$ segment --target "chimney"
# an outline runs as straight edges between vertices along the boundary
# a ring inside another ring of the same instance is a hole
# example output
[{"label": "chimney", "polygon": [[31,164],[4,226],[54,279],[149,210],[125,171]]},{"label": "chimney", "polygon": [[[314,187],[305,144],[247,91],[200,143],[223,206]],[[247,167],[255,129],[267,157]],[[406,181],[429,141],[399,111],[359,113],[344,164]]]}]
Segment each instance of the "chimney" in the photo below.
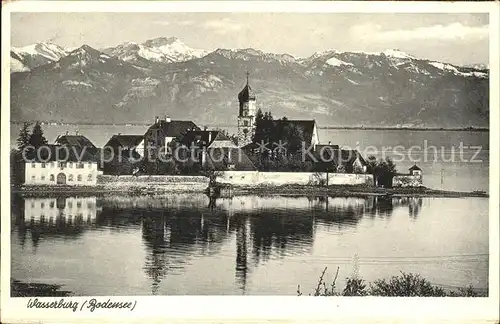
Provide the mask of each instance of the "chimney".
[{"label": "chimney", "polygon": [[207,131],[207,126],[204,126],[204,131]]},{"label": "chimney", "polygon": [[171,121],[171,120],[170,116],[166,115],[165,117],[165,121],[168,123],[172,122]]},{"label": "chimney", "polygon": [[121,133],[118,133],[118,135],[121,135]]},{"label": "chimney", "polygon": [[69,135],[69,131],[66,131],[66,135]]},{"label": "chimney", "polygon": [[79,133],[77,129],[75,132],[75,135],[79,135]]},{"label": "chimney", "polygon": [[159,118],[157,115],[155,118],[155,123],[158,123],[159,122]]},{"label": "chimney", "polygon": [[331,145],[331,141],[328,141],[328,145]]}]

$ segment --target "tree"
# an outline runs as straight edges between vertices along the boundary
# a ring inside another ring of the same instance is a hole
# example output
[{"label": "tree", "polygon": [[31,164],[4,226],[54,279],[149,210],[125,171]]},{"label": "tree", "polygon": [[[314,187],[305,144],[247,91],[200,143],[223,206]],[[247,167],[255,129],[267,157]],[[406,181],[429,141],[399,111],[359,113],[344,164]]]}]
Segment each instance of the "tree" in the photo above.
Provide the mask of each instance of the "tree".
[{"label": "tree", "polygon": [[30,133],[29,129],[31,125],[32,124],[28,122],[24,122],[20,130],[19,135],[17,141],[18,150],[21,151],[27,146],[30,144]]},{"label": "tree", "polygon": [[31,135],[29,139],[29,144],[31,145],[36,149],[40,147],[48,144],[48,142],[43,133],[43,131],[40,122],[36,122],[33,128],[32,134]]},{"label": "tree", "polygon": [[374,175],[374,183],[378,186],[388,187],[392,187],[392,180],[393,176],[397,173],[396,166],[393,161],[389,157],[384,160],[381,159],[377,161],[377,160],[373,155],[368,158],[368,163],[367,172]]},{"label": "tree", "polygon": [[257,121],[262,120],[264,118],[264,114],[263,114],[261,109],[259,108],[256,113],[255,120],[255,126],[257,123]]}]

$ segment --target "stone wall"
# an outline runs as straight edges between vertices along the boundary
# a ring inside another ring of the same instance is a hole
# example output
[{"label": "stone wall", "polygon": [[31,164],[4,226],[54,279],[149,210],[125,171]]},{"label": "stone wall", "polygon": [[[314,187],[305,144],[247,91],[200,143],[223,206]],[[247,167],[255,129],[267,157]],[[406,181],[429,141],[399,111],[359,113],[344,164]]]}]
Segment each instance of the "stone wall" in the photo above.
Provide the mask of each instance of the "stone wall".
[{"label": "stone wall", "polygon": [[416,175],[398,175],[393,177],[392,183],[393,187],[417,187],[422,186],[422,176]]},{"label": "stone wall", "polygon": [[[326,184],[327,178],[327,173],[296,172],[270,172],[248,171],[225,171],[217,178],[217,182],[235,185],[312,185]],[[370,174],[356,174],[334,173],[328,173],[328,185],[360,185],[373,186],[373,176]]]},{"label": "stone wall", "polygon": [[136,190],[159,191],[168,191],[170,192],[179,191],[202,192],[208,187],[209,178],[202,176],[173,176],[165,175],[143,176],[134,176],[124,175],[120,176],[106,175],[101,175],[97,177],[97,184],[112,191],[115,190]]}]

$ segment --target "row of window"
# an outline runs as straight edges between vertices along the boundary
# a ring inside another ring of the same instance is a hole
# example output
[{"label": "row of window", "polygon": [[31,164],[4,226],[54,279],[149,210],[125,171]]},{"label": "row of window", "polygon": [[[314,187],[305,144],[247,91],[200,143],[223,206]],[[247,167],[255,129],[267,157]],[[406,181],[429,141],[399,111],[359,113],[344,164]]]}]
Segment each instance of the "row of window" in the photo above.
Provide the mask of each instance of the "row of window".
[{"label": "row of window", "polygon": [[[69,168],[73,168],[74,164],[76,169],[83,169],[84,167],[84,163],[82,162],[75,163],[71,162],[58,162],[58,167],[60,168],[64,168],[68,166]],[[51,162],[49,163],[41,163],[41,168],[46,168],[47,166],[51,168],[54,168],[55,166],[55,162]],[[89,169],[92,168],[92,163],[88,162],[90,163],[87,164]],[[36,163],[32,162],[34,163],[31,164],[32,168],[36,168]]]},{"label": "row of window", "polygon": [[[87,179],[87,181],[92,181],[93,179],[93,178],[92,174],[88,174]],[[68,181],[74,181],[74,177],[72,173],[68,177]],[[55,181],[55,176],[52,174],[51,173],[49,180],[50,181]],[[82,175],[77,175],[77,181],[82,181]],[[44,180],[46,179],[45,175],[41,175],[40,180]],[[36,176],[34,175],[32,175],[31,179],[34,180],[36,180]]]},{"label": "row of window", "polygon": [[[73,202],[69,201],[68,200],[67,204],[63,204],[62,207],[58,202],[58,208],[66,208],[64,207],[72,208],[73,206]],[[95,209],[95,205],[88,203],[87,205],[87,209]],[[77,208],[81,208],[82,207],[82,203],[83,202],[79,201],[75,203]],[[52,208],[54,208],[55,204],[54,200],[49,203],[49,207]],[[41,208],[45,208],[45,202],[41,202],[40,205]],[[35,208],[35,202],[31,202],[31,208]]]},{"label": "row of window", "polygon": [[[78,220],[78,219],[83,220],[83,216],[85,216],[81,213],[74,215],[63,215],[59,218],[62,219],[66,219],[66,217],[70,219],[70,221],[73,217]],[[44,215],[40,215],[40,222],[45,222],[46,220],[46,216]],[[54,218],[53,216],[49,216],[48,221],[50,223],[54,222]],[[92,217],[91,214],[88,214],[87,217],[87,221],[90,221]],[[35,217],[33,216],[31,216],[30,220],[31,222],[35,222]]]}]

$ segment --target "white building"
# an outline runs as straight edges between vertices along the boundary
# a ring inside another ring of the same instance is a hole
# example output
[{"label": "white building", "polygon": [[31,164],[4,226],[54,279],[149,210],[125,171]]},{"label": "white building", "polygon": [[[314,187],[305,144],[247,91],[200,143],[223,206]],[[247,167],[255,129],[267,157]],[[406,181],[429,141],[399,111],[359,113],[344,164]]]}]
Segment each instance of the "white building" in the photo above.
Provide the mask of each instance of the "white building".
[{"label": "white building", "polygon": [[98,169],[98,163],[96,157],[86,150],[75,147],[66,147],[55,145],[48,145],[46,149],[40,150],[40,155],[24,162],[24,183],[28,185],[56,185],[95,186],[97,183],[97,176],[101,173]]}]

